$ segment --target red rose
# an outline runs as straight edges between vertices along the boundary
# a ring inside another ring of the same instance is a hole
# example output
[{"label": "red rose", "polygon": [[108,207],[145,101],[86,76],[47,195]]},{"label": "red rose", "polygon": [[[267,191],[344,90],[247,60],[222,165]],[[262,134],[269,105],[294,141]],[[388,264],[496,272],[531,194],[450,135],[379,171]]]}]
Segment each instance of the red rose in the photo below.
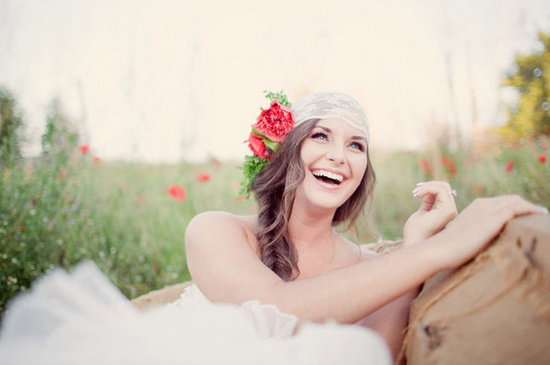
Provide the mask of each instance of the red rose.
[{"label": "red rose", "polygon": [[201,173],[197,173],[195,177],[195,180],[199,182],[206,182],[210,180],[210,176],[209,174],[204,172],[199,172]]},{"label": "red rose", "polygon": [[538,160],[542,163],[545,163],[547,159],[546,155],[542,154],[538,156]]},{"label": "red rose", "polygon": [[253,127],[260,132],[266,137],[272,141],[277,142],[282,142],[289,131],[293,128],[295,123],[293,119],[291,110],[281,105],[274,99],[269,109],[263,110],[257,119],[257,123]]},{"label": "red rose", "polygon": [[248,140],[249,144],[249,147],[255,155],[261,158],[264,158],[269,159],[269,155],[267,153],[266,147],[261,137],[258,136],[253,133],[251,133]]}]

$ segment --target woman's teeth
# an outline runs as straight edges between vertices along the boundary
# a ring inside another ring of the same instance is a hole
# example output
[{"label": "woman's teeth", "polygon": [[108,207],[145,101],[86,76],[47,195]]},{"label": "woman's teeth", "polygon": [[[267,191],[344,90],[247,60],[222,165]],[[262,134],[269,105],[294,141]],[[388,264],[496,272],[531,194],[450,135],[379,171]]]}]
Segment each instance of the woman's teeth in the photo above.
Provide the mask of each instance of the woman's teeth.
[{"label": "woman's teeth", "polygon": [[337,184],[339,185],[343,180],[344,178],[342,175],[324,170],[313,170],[312,173],[316,178],[328,183]]}]

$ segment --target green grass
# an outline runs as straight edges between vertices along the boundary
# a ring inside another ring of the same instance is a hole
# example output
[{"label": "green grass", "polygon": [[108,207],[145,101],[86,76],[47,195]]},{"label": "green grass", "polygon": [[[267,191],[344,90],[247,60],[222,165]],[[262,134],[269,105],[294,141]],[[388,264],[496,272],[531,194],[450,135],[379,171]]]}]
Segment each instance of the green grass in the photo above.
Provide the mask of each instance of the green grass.
[{"label": "green grass", "polygon": [[[94,161],[90,155],[74,152],[61,159],[41,159],[22,161],[10,168],[4,167],[0,177],[0,314],[4,309],[6,302],[18,292],[29,288],[33,280],[55,266],[70,268],[83,259],[92,259],[128,297],[135,297],[148,291],[191,278],[185,265],[184,234],[188,222],[198,213],[210,210],[222,210],[240,214],[251,214],[255,212],[254,202],[236,198],[242,174],[238,164],[207,163],[203,164],[152,165],[133,163],[107,163]],[[419,203],[411,194],[417,182],[436,179],[448,180],[458,192],[457,203],[460,210],[476,197],[512,193],[518,193],[541,205],[550,206],[550,161],[543,163],[537,158],[542,155],[550,157],[547,138],[536,141],[517,146],[496,144],[465,148],[453,153],[443,149],[430,153],[397,152],[385,153],[374,151],[372,155],[378,179],[373,208],[375,226],[385,239],[400,239],[403,224]],[[187,191],[184,202],[173,199],[167,192],[172,184],[179,184]],[[375,240],[377,236],[363,230],[359,240],[364,242]],[[198,172],[207,172],[211,179],[205,182],[195,181]],[[506,173],[505,168],[509,160],[514,160],[514,168]]]}]

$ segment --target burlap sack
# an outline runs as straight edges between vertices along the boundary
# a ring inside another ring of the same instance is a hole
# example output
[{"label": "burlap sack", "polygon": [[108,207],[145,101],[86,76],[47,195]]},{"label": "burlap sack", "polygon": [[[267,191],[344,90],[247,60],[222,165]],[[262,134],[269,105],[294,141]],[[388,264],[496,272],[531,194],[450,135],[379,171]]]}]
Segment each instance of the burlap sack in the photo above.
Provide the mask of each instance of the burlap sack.
[{"label": "burlap sack", "polygon": [[132,304],[138,309],[142,310],[171,303],[177,300],[184,291],[186,287],[193,283],[190,281],[181,283],[168,286],[161,289],[152,291],[131,300]]},{"label": "burlap sack", "polygon": [[412,305],[409,328],[404,345],[409,365],[432,364],[550,364],[550,216],[538,214],[517,218],[508,223],[503,232],[491,246],[462,268],[453,272],[442,272],[427,282],[422,292]]}]

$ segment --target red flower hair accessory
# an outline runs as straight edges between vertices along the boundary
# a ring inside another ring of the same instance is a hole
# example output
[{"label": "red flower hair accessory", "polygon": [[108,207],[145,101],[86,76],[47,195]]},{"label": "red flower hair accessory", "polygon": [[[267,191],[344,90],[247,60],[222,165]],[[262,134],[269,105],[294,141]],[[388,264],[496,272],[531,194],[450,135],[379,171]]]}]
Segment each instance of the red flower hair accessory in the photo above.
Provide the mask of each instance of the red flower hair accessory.
[{"label": "red flower hair accessory", "polygon": [[275,93],[265,91],[265,95],[270,101],[270,107],[262,110],[255,123],[252,127],[252,131],[247,141],[253,154],[245,157],[243,168],[244,177],[241,183],[240,195],[249,195],[252,190],[252,183],[257,175],[268,163],[271,157],[277,150],[280,144],[285,138],[295,124],[291,109],[291,105],[286,96],[282,91]]}]

